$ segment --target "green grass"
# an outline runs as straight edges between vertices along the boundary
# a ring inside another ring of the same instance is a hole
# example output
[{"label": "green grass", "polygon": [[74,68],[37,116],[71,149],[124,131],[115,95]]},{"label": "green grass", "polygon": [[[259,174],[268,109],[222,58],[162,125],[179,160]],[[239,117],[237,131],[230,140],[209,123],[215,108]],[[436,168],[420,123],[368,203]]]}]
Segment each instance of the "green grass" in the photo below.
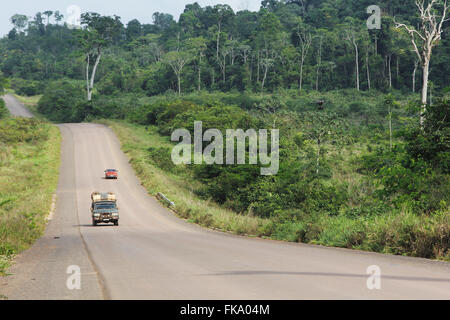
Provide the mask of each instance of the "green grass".
[{"label": "green grass", "polygon": [[[343,211],[334,216],[323,214],[317,216],[313,214],[304,214],[302,221],[288,221],[272,219],[265,219],[245,214],[238,214],[211,201],[201,199],[193,192],[200,186],[191,175],[191,170],[185,170],[181,167],[165,171],[160,163],[156,163],[149,155],[148,148],[171,150],[173,145],[168,138],[157,134],[156,127],[150,126],[146,127],[127,123],[123,121],[103,120],[97,122],[110,126],[117,135],[122,145],[122,149],[128,156],[133,167],[145,188],[153,195],[160,191],[175,203],[178,216],[207,227],[235,233],[296,242],[301,242],[379,252],[388,254],[405,255],[445,260],[450,261],[450,214],[446,204],[438,213],[431,216],[414,214],[406,208],[400,210],[389,209],[377,214],[372,214],[377,207],[368,200],[375,187],[361,175],[356,173],[351,160],[365,149],[359,144],[342,149],[339,158],[333,165],[333,179],[347,182],[349,187],[349,207],[361,205],[361,201],[366,201],[361,206],[374,205],[368,209],[369,215],[358,213],[353,215]],[[333,151],[327,157],[333,157]]]},{"label": "green grass", "polygon": [[0,275],[4,273],[14,255],[30,247],[43,233],[46,223],[46,218],[50,210],[53,195],[56,189],[59,170],[60,156],[60,134],[58,128],[49,124],[36,119],[8,118],[0,121]]}]

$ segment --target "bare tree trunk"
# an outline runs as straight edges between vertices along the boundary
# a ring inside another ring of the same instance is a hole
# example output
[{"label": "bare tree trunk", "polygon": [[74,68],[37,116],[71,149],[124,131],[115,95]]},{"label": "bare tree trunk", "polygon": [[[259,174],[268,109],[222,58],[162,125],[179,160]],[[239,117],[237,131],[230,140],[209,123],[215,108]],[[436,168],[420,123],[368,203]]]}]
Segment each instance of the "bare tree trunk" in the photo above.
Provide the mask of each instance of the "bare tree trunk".
[{"label": "bare tree trunk", "polygon": [[359,55],[358,48],[357,44],[355,40],[353,40],[353,42],[355,49],[355,56],[356,74],[356,82],[357,90],[360,91],[360,87],[359,72]]},{"label": "bare tree trunk", "polygon": [[319,174],[319,170],[320,156],[321,143],[320,138],[317,141],[317,152],[316,169],[316,174]]},{"label": "bare tree trunk", "polygon": [[370,91],[371,87],[370,77],[369,60],[369,46],[367,46],[366,61],[366,69],[368,85],[368,88]]},{"label": "bare tree trunk", "polygon": [[388,71],[389,84],[389,88],[392,88],[392,81],[391,64],[391,55],[390,53],[387,57]]},{"label": "bare tree trunk", "polygon": [[389,107],[389,125],[390,141],[390,151],[392,151],[392,114],[391,107]]},{"label": "bare tree trunk", "polygon": [[218,32],[216,44],[216,58],[219,59],[219,47],[220,39],[221,27],[221,23],[219,20],[218,27]]},{"label": "bare tree trunk", "polygon": [[87,100],[90,101],[92,100],[92,93],[94,85],[95,77],[97,68],[99,64],[102,53],[101,54],[101,50],[99,47],[97,57],[92,70],[92,74],[90,76],[89,74],[90,56],[88,53],[87,56],[86,74],[87,88]]},{"label": "bare tree trunk", "polygon": [[261,92],[265,91],[264,90],[264,87],[267,75],[268,70],[268,66],[266,66],[264,72],[263,80],[262,83],[261,88]]},{"label": "bare tree trunk", "polygon": [[[415,3],[420,15],[420,26],[417,30],[406,25],[407,24],[398,23],[394,20],[397,28],[404,28],[410,34],[413,47],[418,59],[420,60],[423,72],[422,77],[422,85],[421,100],[422,108],[420,116],[420,124],[423,130],[427,99],[428,82],[429,72],[429,66],[433,47],[439,43],[443,31],[443,27],[446,17],[449,7],[446,0],[442,2],[434,0],[429,1],[421,0],[416,0]],[[442,13],[439,17],[437,10],[433,6],[443,4]],[[417,41],[421,42],[422,46],[419,51],[419,46],[417,45]]]},{"label": "bare tree trunk", "polygon": [[304,34],[298,31],[297,34],[299,38],[301,45],[300,67],[300,71],[299,88],[300,92],[302,90],[303,80],[303,72],[304,62],[305,60],[312,42],[312,38],[310,33]]},{"label": "bare tree trunk", "polygon": [[249,66],[249,79],[251,85],[253,78],[253,58],[254,58],[252,54],[251,56]]},{"label": "bare tree trunk", "polygon": [[249,76],[250,84],[252,84],[253,78],[253,61],[254,57],[252,54],[251,57],[249,71]]},{"label": "bare tree trunk", "polygon": [[223,66],[222,70],[223,74],[223,80],[225,84],[226,80],[226,56],[225,54],[223,61]]},{"label": "bare tree trunk", "polygon": [[433,87],[432,82],[429,89],[430,95],[430,100],[429,98],[430,104],[431,107],[433,105],[432,96],[432,89]]},{"label": "bare tree trunk", "polygon": [[87,96],[87,100],[90,101],[91,101],[90,89],[89,82],[89,73],[90,57],[88,53],[87,55],[86,73],[86,80]]},{"label": "bare tree trunk", "polygon": [[94,82],[97,68],[99,64],[102,53],[100,52],[99,52],[93,68],[91,77],[90,82],[90,87],[92,93],[92,91],[94,86]]},{"label": "bare tree trunk", "polygon": [[259,83],[260,79],[260,52],[258,51],[257,67],[257,83]]},{"label": "bare tree trunk", "polygon": [[198,91],[202,90],[201,89],[201,61],[202,59],[200,55],[199,59],[198,72]]},{"label": "bare tree trunk", "polygon": [[428,83],[429,71],[429,60],[425,59],[422,69],[423,69],[422,81],[422,85],[421,100],[422,108],[420,116],[420,123],[423,128],[424,120],[424,114],[426,110],[427,98]]},{"label": "bare tree trunk", "polygon": [[415,90],[416,75],[417,67],[418,69],[419,60],[416,59],[414,63],[414,69],[412,75],[412,91],[414,94]]},{"label": "bare tree trunk", "polygon": [[318,62],[316,70],[316,91],[320,90],[319,89],[319,84],[318,86],[319,80],[319,75],[321,63],[322,45],[322,38],[320,38],[319,43],[318,58]]},{"label": "bare tree trunk", "polygon": [[300,92],[302,90],[303,76],[303,60],[301,61],[300,72],[299,87]]}]

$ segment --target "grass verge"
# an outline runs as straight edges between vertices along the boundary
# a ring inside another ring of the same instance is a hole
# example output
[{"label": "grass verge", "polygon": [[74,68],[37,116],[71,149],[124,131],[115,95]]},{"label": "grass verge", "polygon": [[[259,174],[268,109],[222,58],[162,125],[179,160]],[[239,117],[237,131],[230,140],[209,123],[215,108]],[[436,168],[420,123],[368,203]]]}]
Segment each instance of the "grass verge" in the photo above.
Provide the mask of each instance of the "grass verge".
[{"label": "grass verge", "polygon": [[34,241],[42,235],[46,224],[46,217],[50,210],[53,195],[56,189],[59,171],[60,157],[60,134],[58,128],[50,124],[37,119],[8,118],[0,120],[0,274],[4,274],[14,255],[30,247]]}]

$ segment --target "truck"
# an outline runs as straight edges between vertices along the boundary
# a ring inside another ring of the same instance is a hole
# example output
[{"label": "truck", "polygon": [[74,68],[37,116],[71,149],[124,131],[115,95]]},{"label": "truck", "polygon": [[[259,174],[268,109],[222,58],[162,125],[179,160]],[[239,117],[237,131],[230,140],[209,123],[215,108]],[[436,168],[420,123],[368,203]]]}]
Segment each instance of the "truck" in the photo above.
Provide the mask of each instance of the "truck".
[{"label": "truck", "polygon": [[91,195],[92,204],[91,205],[92,222],[93,226],[97,226],[98,223],[112,223],[116,226],[120,225],[119,224],[119,210],[117,206],[117,202],[116,195],[112,192],[101,193],[99,192],[93,192]]}]

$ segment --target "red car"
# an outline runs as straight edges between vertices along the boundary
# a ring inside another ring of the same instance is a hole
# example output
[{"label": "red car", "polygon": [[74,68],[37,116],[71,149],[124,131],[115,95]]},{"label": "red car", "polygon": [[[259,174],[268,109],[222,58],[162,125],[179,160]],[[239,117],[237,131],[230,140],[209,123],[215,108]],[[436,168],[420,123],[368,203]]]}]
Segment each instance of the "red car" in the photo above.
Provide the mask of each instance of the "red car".
[{"label": "red car", "polygon": [[105,173],[105,179],[117,179],[118,177],[118,170],[114,169],[108,169],[104,171]]}]

